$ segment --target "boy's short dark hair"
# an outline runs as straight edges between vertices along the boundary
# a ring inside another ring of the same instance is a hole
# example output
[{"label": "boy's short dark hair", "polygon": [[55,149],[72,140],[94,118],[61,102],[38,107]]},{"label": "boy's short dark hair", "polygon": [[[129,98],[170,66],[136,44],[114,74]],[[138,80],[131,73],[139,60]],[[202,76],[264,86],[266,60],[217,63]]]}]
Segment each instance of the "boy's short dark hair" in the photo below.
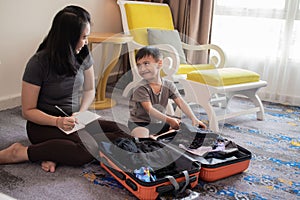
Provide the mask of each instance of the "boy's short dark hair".
[{"label": "boy's short dark hair", "polygon": [[162,59],[162,55],[159,49],[155,47],[151,46],[145,46],[138,50],[137,55],[136,53],[135,60],[137,61],[141,59],[146,56],[151,56],[156,60],[154,61],[159,61],[159,59]]}]

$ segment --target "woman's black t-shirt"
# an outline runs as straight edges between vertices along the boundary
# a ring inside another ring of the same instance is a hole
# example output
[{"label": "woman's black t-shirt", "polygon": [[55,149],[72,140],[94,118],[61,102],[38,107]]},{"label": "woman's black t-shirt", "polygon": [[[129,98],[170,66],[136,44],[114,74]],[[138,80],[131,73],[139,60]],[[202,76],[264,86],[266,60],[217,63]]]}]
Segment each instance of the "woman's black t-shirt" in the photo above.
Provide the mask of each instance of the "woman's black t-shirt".
[{"label": "woman's black t-shirt", "polygon": [[71,114],[78,111],[80,107],[80,100],[82,88],[84,80],[84,74],[83,72],[91,67],[93,63],[93,60],[91,56],[87,56],[83,63],[80,65],[78,62],[78,67],[79,69],[76,76],[59,76],[52,70],[48,60],[48,56],[44,50],[39,52],[32,56],[28,62],[23,75],[23,81],[39,86],[40,86],[40,90],[37,104],[37,108],[44,112],[52,115],[61,116],[61,113],[54,106],[57,105],[63,109],[66,113]]}]

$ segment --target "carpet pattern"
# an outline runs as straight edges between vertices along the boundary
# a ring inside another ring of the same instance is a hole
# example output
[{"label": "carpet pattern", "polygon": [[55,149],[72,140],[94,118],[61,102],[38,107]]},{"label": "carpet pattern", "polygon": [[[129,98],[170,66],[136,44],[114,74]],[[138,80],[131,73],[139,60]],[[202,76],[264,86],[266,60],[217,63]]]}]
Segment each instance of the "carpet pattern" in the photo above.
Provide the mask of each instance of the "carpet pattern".
[{"label": "carpet pattern", "polygon": [[[200,180],[198,185],[192,190],[198,193],[198,199],[244,199],[242,200],[253,199],[257,200],[266,199],[288,199],[293,200],[300,199],[300,133],[300,107],[286,106],[278,104],[263,102],[265,109],[265,121],[257,121],[255,115],[242,116],[226,120],[221,130],[221,135],[226,138],[233,141],[252,152],[252,157],[249,168],[244,172],[224,179],[209,183]],[[28,162],[15,165],[0,165],[0,192],[4,193],[18,199],[108,199],[135,199],[133,195],[125,189],[99,166],[99,163],[92,163],[83,167],[77,167],[59,166],[54,174],[46,173],[41,169],[38,163],[29,163]],[[20,107],[0,112],[0,150],[17,141],[27,145],[29,144],[25,131],[25,121],[21,116],[21,109]],[[126,123],[128,112],[123,108],[126,107],[118,98],[118,105],[114,107],[114,112],[110,109],[96,111],[106,119],[113,120],[118,116],[118,121],[122,123]],[[228,110],[251,105],[246,101],[233,99]],[[199,118],[205,120],[207,117],[203,111],[199,110]]]},{"label": "carpet pattern", "polygon": [[[88,181],[82,174],[84,167],[75,167],[59,165],[54,173],[43,172],[39,163],[24,162],[24,163],[5,165],[0,165],[0,199],[2,199],[1,193],[17,199],[24,200],[88,200],[107,199],[105,200],[134,199],[128,193],[122,192],[122,190],[115,191],[112,187],[100,187]],[[22,118],[21,111],[21,107],[16,107],[16,108],[4,110],[0,112],[0,149],[3,149],[15,142],[19,142],[25,145],[29,145],[30,143],[27,137],[25,127],[26,121]]]},{"label": "carpet pattern", "polygon": [[[252,152],[252,158],[248,169],[244,172],[224,179],[209,183],[200,180],[198,185],[192,190],[198,193],[197,199],[231,199],[242,200],[253,199],[257,200],[272,199],[300,199],[300,144],[300,107],[286,106],[279,104],[264,102],[265,112],[265,121],[257,121],[255,115],[248,115],[226,120],[220,132],[221,135],[229,140],[231,140]],[[236,99],[229,105],[229,110],[241,107],[250,106],[252,105],[247,101]],[[107,174],[101,178],[95,176],[96,184],[101,185],[112,178]],[[198,110],[198,117],[204,121],[208,118],[203,111]],[[112,187],[123,192],[125,190],[119,185],[113,185]],[[163,197],[162,199],[172,199],[172,197],[167,198]]]},{"label": "carpet pattern", "polygon": [[[255,121],[255,116],[241,117],[235,120],[229,120],[224,125],[222,132],[223,136],[231,139],[252,152],[252,157],[249,168],[243,173],[212,183],[208,183],[200,182],[196,190],[202,192],[211,197],[218,199],[283,199],[300,199],[300,183],[299,179],[300,171],[300,133],[300,107],[286,106],[264,102],[265,112],[265,121]],[[246,102],[239,102],[240,104]]]}]

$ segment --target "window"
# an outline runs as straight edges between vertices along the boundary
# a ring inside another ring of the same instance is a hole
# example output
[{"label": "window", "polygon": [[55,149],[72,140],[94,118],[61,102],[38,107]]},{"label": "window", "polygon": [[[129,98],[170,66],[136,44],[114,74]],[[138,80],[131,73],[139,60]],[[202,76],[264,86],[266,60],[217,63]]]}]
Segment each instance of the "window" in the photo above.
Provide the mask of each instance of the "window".
[{"label": "window", "polygon": [[296,49],[300,49],[300,23],[299,0],[242,0],[216,0],[214,12],[212,36],[212,43],[218,44],[224,48],[229,59],[238,54],[239,56],[256,59],[263,59],[267,56],[280,56],[286,52],[290,52],[288,56],[291,59],[299,59],[296,53]]},{"label": "window", "polygon": [[262,99],[268,101],[291,104],[300,106],[300,91],[297,87],[300,74],[300,58],[299,54],[300,44],[300,8],[299,4],[300,0],[215,0],[215,4],[212,28],[211,42],[218,45],[224,50],[226,57],[226,62],[225,66],[236,67],[252,70],[260,74],[262,79],[268,81],[268,86],[259,91]]}]

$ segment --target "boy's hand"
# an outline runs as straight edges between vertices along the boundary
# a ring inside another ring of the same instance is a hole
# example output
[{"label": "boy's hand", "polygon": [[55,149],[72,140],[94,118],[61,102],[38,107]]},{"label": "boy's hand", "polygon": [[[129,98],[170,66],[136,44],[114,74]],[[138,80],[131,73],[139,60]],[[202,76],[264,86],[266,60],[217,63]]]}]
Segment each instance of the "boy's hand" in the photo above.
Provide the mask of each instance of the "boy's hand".
[{"label": "boy's hand", "polygon": [[176,130],[180,128],[180,120],[175,118],[169,117],[168,117],[166,121],[169,125],[170,123],[170,128],[175,129],[176,129]]},{"label": "boy's hand", "polygon": [[207,129],[207,127],[202,121],[198,120],[194,121],[193,121],[192,125],[193,123],[193,126],[196,126],[200,128]]}]

